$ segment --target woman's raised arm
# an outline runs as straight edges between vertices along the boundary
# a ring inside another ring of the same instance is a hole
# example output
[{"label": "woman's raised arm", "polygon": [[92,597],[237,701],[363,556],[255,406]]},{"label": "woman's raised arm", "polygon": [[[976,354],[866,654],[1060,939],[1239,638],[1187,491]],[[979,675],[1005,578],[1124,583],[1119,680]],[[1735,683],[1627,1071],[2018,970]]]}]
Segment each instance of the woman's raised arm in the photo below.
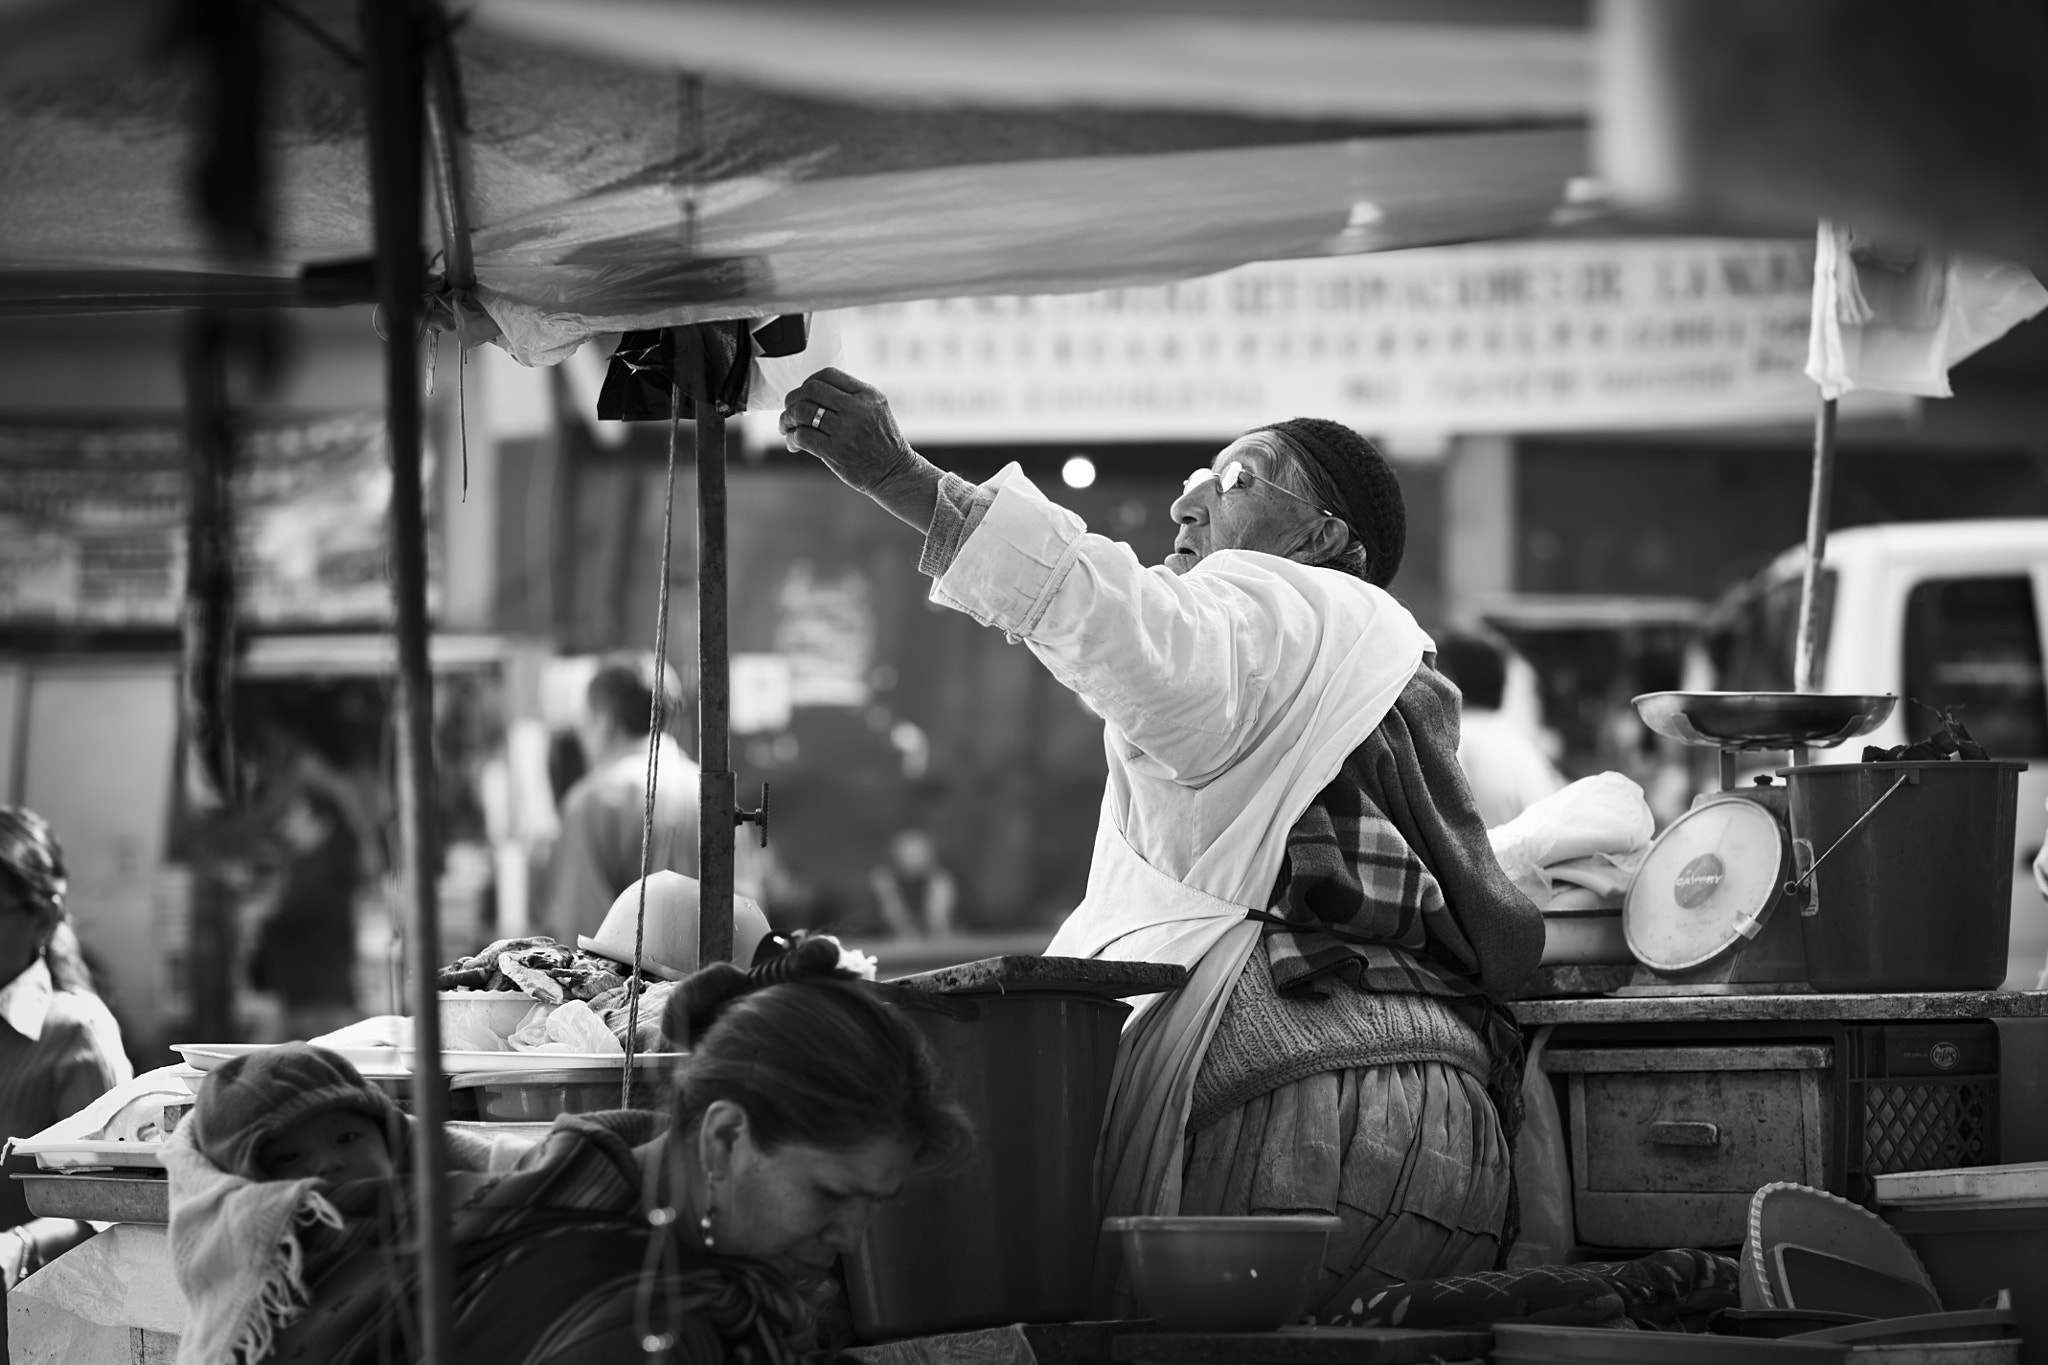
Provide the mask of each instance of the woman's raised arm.
[{"label": "woman's raised arm", "polygon": [[1027,643],[1055,675],[1109,721],[1128,743],[1181,782],[1201,783],[1228,765],[1257,734],[1262,702],[1273,689],[1298,685],[1312,651],[1300,647],[1321,628],[1313,610],[1289,590],[1286,578],[1246,556],[1222,555],[1198,574],[1183,576],[1141,565],[1127,545],[1090,533],[1077,515],[1046,500],[1014,466],[979,490],[941,472],[908,445],[879,390],[829,368],[789,394],[780,426],[789,449],[813,454],[844,482],[929,537],[948,542],[935,553],[929,540],[924,568],[936,579],[932,598]]}]

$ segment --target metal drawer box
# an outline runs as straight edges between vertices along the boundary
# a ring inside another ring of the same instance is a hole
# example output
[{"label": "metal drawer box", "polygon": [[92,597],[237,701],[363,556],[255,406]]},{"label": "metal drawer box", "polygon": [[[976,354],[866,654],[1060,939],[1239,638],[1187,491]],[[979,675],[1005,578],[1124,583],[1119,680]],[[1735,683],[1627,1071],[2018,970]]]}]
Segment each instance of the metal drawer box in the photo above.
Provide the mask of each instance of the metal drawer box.
[{"label": "metal drawer box", "polygon": [[1560,1048],[1543,1054],[1543,1070],[1568,1076],[1575,1220],[1581,1245],[1612,1247],[1732,1246],[1743,1241],[1748,1205],[1757,1187],[1787,1179],[1826,1188],[1825,1162],[1834,1118],[1828,1078],[1835,1056],[1827,1044],[1788,1044],[1720,1047]]}]

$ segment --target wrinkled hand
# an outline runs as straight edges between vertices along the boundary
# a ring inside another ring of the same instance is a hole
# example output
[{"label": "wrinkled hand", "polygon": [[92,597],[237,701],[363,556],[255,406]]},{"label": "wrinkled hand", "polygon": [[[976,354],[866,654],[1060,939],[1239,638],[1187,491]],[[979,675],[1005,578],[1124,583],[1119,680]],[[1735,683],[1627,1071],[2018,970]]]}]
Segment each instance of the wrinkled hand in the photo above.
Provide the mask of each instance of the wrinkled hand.
[{"label": "wrinkled hand", "polygon": [[830,366],[817,372],[787,395],[779,424],[787,449],[814,455],[848,486],[869,494],[918,465],[919,458],[900,432],[885,396],[879,390]]}]

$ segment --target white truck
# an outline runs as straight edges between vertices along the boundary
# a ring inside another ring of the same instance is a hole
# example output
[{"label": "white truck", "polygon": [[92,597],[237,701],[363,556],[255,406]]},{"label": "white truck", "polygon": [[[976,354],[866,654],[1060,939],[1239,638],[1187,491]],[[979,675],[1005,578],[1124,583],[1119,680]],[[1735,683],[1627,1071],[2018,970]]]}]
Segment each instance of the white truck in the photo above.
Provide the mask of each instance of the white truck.
[{"label": "white truck", "polygon": [[[2048,687],[2044,687],[2043,641],[2048,638],[2048,517],[1884,524],[1842,530],[1829,535],[1819,596],[1820,691],[1896,695],[1902,700],[1884,726],[1868,737],[1813,754],[1821,762],[1857,762],[1866,744],[1889,747],[1928,735],[1937,721],[1930,704],[1949,708],[1994,758],[2026,760],[2019,787],[2007,988],[2031,988],[2048,980],[2048,866],[2038,880],[2034,867],[2048,829]],[[1790,690],[1804,554],[1796,547],[1723,597],[1709,618],[1706,640],[1722,690]]]}]

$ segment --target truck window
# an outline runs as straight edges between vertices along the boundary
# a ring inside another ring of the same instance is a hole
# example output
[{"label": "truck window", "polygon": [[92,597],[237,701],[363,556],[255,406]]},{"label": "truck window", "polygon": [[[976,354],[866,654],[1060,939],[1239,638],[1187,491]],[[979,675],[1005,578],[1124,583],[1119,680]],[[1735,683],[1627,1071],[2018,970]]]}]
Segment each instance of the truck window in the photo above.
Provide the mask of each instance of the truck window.
[{"label": "truck window", "polygon": [[[1772,581],[1753,581],[1723,599],[1709,623],[1707,641],[1719,688],[1726,691],[1788,692],[1794,690],[1794,660],[1802,582],[1797,574]],[[1837,575],[1834,570],[1823,567],[1816,590],[1816,631],[1818,655],[1825,658]]]},{"label": "truck window", "polygon": [[2044,691],[2043,659],[2032,586],[2026,575],[1925,580],[1912,587],[1907,600],[1904,645],[1907,732],[1916,740],[1933,732],[1938,718],[1922,703],[1952,709],[1967,729],[1994,757],[2023,758],[2048,755],[2048,691]]}]

